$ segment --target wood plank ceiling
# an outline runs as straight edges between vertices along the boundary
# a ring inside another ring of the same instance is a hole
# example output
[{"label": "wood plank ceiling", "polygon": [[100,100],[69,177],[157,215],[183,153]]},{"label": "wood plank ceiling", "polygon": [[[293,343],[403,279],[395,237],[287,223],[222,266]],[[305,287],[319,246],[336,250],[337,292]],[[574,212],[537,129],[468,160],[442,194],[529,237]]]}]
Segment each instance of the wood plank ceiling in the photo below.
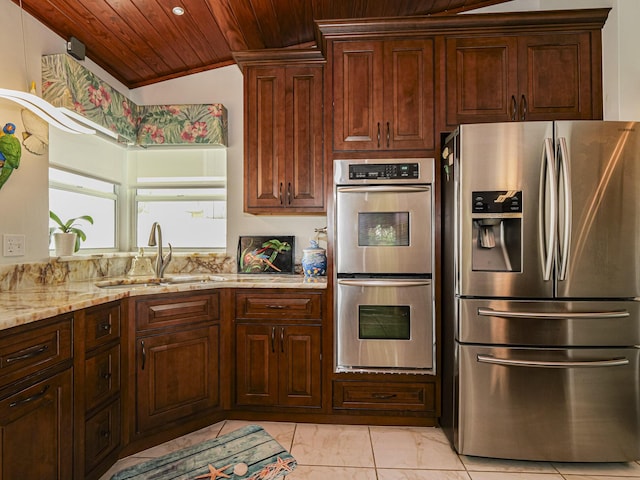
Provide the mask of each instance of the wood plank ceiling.
[{"label": "wood plank ceiling", "polygon": [[[309,46],[314,43],[314,19],[332,19],[451,14],[508,1],[504,0],[11,0],[66,40],[73,36],[85,44],[87,57],[102,67],[130,89],[231,64],[233,51]],[[184,8],[185,14],[177,17],[171,11],[176,6]]]}]

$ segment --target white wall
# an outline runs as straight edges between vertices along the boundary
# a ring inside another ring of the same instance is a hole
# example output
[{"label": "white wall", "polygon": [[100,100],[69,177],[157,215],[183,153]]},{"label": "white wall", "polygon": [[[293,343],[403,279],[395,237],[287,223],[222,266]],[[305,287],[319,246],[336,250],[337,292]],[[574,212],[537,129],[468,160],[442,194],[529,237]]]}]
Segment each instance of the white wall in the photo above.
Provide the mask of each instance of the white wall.
[{"label": "white wall", "polygon": [[[326,225],[326,217],[254,216],[243,213],[243,96],[241,71],[234,65],[152,85],[130,91],[88,59],[84,61],[86,67],[137,103],[143,104],[164,103],[223,103],[229,111],[229,138],[228,161],[229,189],[229,210],[228,251],[234,253],[238,234],[295,234],[298,241],[296,258],[300,258],[300,250],[313,235],[313,228]],[[613,7],[603,31],[603,61],[604,113],[605,119],[640,120],[640,63],[636,49],[640,42],[640,29],[636,26],[640,15],[640,0],[514,0],[485,10],[488,11],[507,10],[511,11],[609,7]],[[19,168],[0,191],[0,234],[26,234],[26,255],[22,257],[0,257],[0,264],[20,263],[48,259],[48,207],[47,156],[38,157],[25,151]],[[3,21],[0,31],[0,41],[7,47],[3,49],[3,67],[0,71],[0,87],[27,90],[31,79],[36,80],[40,91],[40,57],[44,54],[65,52],[65,41],[44,27],[27,14],[23,14],[26,44],[23,49],[20,9],[10,0],[0,0],[0,17]],[[19,109],[13,104],[0,100],[0,126],[9,121],[15,122],[21,135],[23,129]]]},{"label": "white wall", "polygon": [[296,236],[296,259],[300,260],[303,250],[314,235],[314,228],[326,226],[326,216],[260,216],[243,213],[243,160],[244,156],[243,139],[243,76],[236,64],[132,90],[131,97],[134,102],[142,105],[162,103],[223,103],[228,110],[229,130],[229,145],[227,151],[228,201],[228,213],[227,250],[229,254],[235,255],[239,235],[264,235],[275,234]]}]

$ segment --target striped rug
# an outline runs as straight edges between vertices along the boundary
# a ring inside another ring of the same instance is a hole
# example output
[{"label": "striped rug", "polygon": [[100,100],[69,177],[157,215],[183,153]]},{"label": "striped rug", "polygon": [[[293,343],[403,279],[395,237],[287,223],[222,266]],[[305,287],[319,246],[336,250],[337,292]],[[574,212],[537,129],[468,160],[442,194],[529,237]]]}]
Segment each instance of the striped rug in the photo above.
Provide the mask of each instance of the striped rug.
[{"label": "striped rug", "polygon": [[208,479],[255,480],[275,480],[291,472],[296,466],[296,461],[293,456],[269,435],[261,426],[249,425],[215,439],[207,441],[125,469],[113,475],[110,480],[167,480],[171,479],[184,480]]}]

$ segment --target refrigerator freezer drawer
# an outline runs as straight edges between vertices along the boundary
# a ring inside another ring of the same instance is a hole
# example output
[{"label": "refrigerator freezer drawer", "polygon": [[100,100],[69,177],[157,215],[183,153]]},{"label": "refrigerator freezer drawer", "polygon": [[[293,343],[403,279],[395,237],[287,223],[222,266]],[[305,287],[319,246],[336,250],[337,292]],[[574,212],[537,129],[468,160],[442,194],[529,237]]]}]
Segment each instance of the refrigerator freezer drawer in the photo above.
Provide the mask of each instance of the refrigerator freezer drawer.
[{"label": "refrigerator freezer drawer", "polygon": [[497,348],[460,345],[459,350],[459,405],[458,434],[454,445],[460,454],[513,459],[568,462],[620,462],[640,459],[640,429],[639,348],[607,349],[549,349]]},{"label": "refrigerator freezer drawer", "polygon": [[472,299],[458,299],[459,315],[459,323],[456,337],[459,343],[524,346],[627,346],[640,345],[640,302],[632,301],[539,301]]}]

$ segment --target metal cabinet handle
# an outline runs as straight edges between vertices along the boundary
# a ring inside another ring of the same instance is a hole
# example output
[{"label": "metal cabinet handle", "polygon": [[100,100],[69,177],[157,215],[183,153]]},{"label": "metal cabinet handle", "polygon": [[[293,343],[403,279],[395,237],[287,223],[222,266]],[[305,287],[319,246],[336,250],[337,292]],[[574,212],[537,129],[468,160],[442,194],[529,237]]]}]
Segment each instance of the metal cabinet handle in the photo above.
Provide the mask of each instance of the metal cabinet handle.
[{"label": "metal cabinet handle", "polygon": [[111,372],[106,372],[100,375],[102,379],[107,380],[111,378],[112,374]]},{"label": "metal cabinet handle", "polygon": [[543,361],[529,360],[509,359],[497,358],[490,355],[484,355],[481,354],[477,355],[477,362],[499,365],[508,366],[537,367],[542,368],[587,368],[624,366],[629,364],[629,360],[625,358],[619,358],[603,360],[569,361]]},{"label": "metal cabinet handle", "polygon": [[387,127],[386,140],[386,145],[388,149],[390,146],[390,124],[391,123],[387,122],[386,127]]},{"label": "metal cabinet handle", "polygon": [[40,345],[35,346],[23,351],[24,353],[19,354],[5,359],[5,363],[11,363],[17,361],[35,357],[43,353],[48,349],[48,344]]},{"label": "metal cabinet handle", "polygon": [[280,338],[281,352],[284,353],[284,334],[285,328],[283,327],[281,327]]},{"label": "metal cabinet handle", "polygon": [[286,307],[285,305],[273,304],[269,304],[271,305],[267,305],[266,308],[271,309],[285,309]]},{"label": "metal cabinet handle", "polygon": [[526,119],[526,115],[528,110],[528,106],[526,98],[524,94],[521,96],[520,107],[521,115],[520,119],[524,121]]},{"label": "metal cabinet handle", "polygon": [[41,391],[29,397],[22,399],[17,400],[9,404],[9,407],[12,408],[32,402],[44,396],[50,387],[50,385],[45,385]]},{"label": "metal cabinet handle", "polygon": [[511,97],[512,108],[511,115],[511,119],[512,121],[516,120],[517,110],[517,102],[514,94]]},{"label": "metal cabinet handle", "polygon": [[372,393],[372,398],[379,399],[389,399],[397,397],[397,394],[377,393]]},{"label": "metal cabinet handle", "polygon": [[283,184],[281,181],[279,184],[279,194],[278,194],[280,205],[283,205],[283,201],[282,190]]},{"label": "metal cabinet handle", "polygon": [[490,308],[478,308],[478,315],[483,316],[490,316],[508,318],[524,318],[547,319],[603,319],[626,318],[630,316],[629,312],[624,310],[618,311],[592,312],[544,312],[522,311],[506,311],[494,310]]},{"label": "metal cabinet handle", "polygon": [[100,436],[104,438],[109,438],[111,436],[111,432],[108,430],[101,430],[100,432]]},{"label": "metal cabinet handle", "polygon": [[110,322],[106,322],[104,323],[99,325],[99,329],[103,330],[104,331],[109,331],[111,328],[111,324]]},{"label": "metal cabinet handle", "polygon": [[291,205],[291,183],[289,182],[287,186],[287,199],[288,205]]},{"label": "metal cabinet handle", "polygon": [[142,339],[141,343],[142,351],[142,360],[141,369],[143,370],[145,369],[146,359],[146,350],[144,341]]},{"label": "metal cabinet handle", "polygon": [[272,353],[275,353],[275,331],[276,327],[274,326],[271,331],[271,349]]},{"label": "metal cabinet handle", "polygon": [[380,148],[380,140],[381,136],[380,127],[380,122],[378,122],[377,125],[377,140],[378,148]]}]

